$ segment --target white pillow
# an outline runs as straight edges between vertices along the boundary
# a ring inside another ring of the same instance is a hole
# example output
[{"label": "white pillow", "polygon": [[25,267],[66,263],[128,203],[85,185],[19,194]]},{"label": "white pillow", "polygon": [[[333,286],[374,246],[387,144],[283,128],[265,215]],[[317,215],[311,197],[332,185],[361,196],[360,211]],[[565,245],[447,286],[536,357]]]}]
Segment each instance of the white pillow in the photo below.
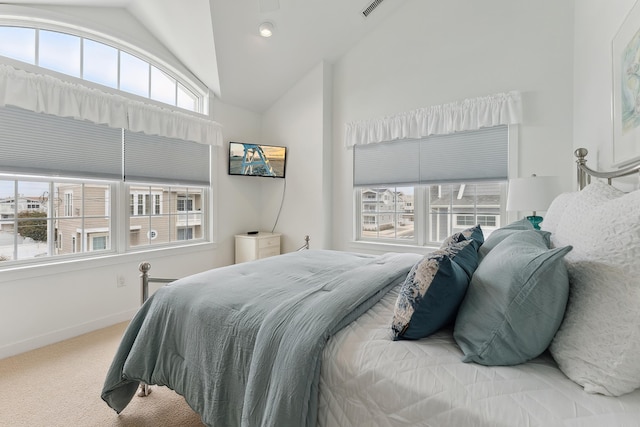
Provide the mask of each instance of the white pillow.
[{"label": "white pillow", "polygon": [[540,226],[541,230],[555,233],[557,227],[566,209],[580,192],[568,192],[560,194],[553,200],[546,213]]},{"label": "white pillow", "polygon": [[570,295],[564,320],[550,347],[551,353],[564,373],[588,392],[616,396],[631,392],[640,385],[640,190],[625,194],[603,183],[595,183],[587,187],[567,205],[552,237],[555,244],[571,244],[574,250],[565,257],[570,280]]},{"label": "white pillow", "polygon": [[610,185],[599,181],[588,185],[581,191],[575,192],[573,197],[569,199],[556,226],[556,230],[553,233],[551,241],[554,246],[567,246],[566,241],[572,241],[584,237],[592,239],[598,239],[598,230],[594,230],[585,232],[584,228],[581,224],[580,218],[586,213],[609,201],[623,196],[625,193]]}]

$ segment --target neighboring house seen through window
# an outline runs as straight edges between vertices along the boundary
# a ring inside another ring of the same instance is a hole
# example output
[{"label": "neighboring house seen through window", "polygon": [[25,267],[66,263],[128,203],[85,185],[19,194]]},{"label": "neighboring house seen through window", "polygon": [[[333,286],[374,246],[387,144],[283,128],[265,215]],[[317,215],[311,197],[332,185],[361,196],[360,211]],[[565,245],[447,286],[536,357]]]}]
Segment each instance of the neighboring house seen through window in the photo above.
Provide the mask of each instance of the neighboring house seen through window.
[{"label": "neighboring house seen through window", "polygon": [[[356,196],[360,201],[358,205],[360,213],[359,229],[357,230],[358,240],[368,241],[393,241],[407,244],[436,245],[451,234],[477,224],[481,225],[486,236],[500,226],[504,206],[506,182],[489,182],[473,184],[442,184],[426,186],[400,187],[376,187],[357,189]],[[420,234],[416,236],[416,230],[422,230]],[[416,210],[415,206],[425,208]],[[416,222],[421,223],[416,228]]]},{"label": "neighboring house seen through window", "polygon": [[[110,194],[112,185],[108,183],[93,182],[89,184],[76,180],[54,181],[30,180],[24,179],[12,180],[0,177],[0,210],[3,214],[0,223],[0,261],[22,261],[79,252],[108,250],[111,230],[111,216],[104,213],[104,194]],[[1,203],[8,200],[18,200],[17,204]],[[29,203],[29,200],[38,200],[38,203]]]},{"label": "neighboring house seen through window", "polygon": [[[142,247],[146,245],[159,245],[179,241],[201,239],[205,237],[206,222],[203,215],[205,191],[203,188],[166,186],[166,187],[130,185],[128,190],[133,197],[134,193],[143,200],[154,200],[153,206],[154,210],[145,209],[145,213],[131,215],[129,219],[129,243],[131,247]],[[193,203],[187,205],[183,203],[187,198]],[[191,230],[185,234],[185,228]],[[188,210],[183,209],[188,206]]]}]

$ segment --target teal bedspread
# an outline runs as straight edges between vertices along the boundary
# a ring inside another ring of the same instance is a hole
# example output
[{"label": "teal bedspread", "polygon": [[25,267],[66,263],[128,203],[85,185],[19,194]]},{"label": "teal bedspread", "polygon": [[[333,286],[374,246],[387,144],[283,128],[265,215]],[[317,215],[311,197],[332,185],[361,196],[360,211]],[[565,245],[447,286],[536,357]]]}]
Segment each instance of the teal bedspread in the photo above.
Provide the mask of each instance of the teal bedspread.
[{"label": "teal bedspread", "polygon": [[333,251],[310,250],[298,252],[212,270],[184,278],[158,290],[141,308],[126,331],[106,377],[101,397],[117,412],[121,412],[134,396],[139,383],[165,385],[182,395],[208,426],[219,427],[243,426],[314,427],[316,422],[321,353],[327,340],[373,305],[392,287],[400,283],[420,256],[415,254],[389,254],[374,256]]}]

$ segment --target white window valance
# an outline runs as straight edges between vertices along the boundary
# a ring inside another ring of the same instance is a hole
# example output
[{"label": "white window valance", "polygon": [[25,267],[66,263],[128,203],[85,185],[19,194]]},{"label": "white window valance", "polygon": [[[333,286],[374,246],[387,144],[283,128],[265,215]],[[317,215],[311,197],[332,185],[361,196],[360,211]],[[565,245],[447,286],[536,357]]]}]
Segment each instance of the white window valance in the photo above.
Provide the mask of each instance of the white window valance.
[{"label": "white window valance", "polygon": [[440,105],[422,108],[379,119],[375,119],[351,122],[346,124],[345,139],[345,145],[349,148],[359,144],[366,144],[399,140],[423,138],[432,135],[444,135],[462,131],[476,130],[481,128],[520,123],[522,114],[521,97],[520,93],[516,91],[507,92]]},{"label": "white window valance", "polygon": [[86,120],[116,128],[122,128],[135,132],[143,132],[150,135],[156,135],[218,146],[222,146],[222,126],[215,121],[137,101],[121,96],[61,80],[52,76],[20,70],[0,63],[0,106],[15,106],[31,111],[44,113],[62,117],[69,117]]}]

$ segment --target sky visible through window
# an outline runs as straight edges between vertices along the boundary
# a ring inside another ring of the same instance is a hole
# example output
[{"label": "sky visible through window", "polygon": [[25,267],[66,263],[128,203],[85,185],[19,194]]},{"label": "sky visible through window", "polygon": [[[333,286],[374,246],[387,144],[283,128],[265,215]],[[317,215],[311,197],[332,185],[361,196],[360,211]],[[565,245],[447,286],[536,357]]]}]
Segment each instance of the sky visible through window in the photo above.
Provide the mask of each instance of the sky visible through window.
[{"label": "sky visible through window", "polygon": [[[45,182],[20,181],[18,185],[18,191],[19,195],[27,197],[39,197],[48,192],[49,190],[49,184]],[[15,187],[14,185],[15,181],[11,180],[0,180],[0,199],[15,196]]]},{"label": "sky visible through window", "polygon": [[87,39],[84,42],[83,69],[83,75],[84,79],[95,83],[114,88],[118,87],[118,50],[110,46]]},{"label": "sky visible through window", "polygon": [[81,77],[80,70],[80,61],[81,43],[79,37],[57,32],[41,30],[39,38],[39,66],[76,77]]},{"label": "sky visible through window", "polygon": [[49,30],[9,26],[0,26],[0,55],[112,88],[192,111],[199,111],[198,96],[165,72],[145,60],[106,44],[78,36]]},{"label": "sky visible through window", "polygon": [[[0,39],[6,42],[0,43],[0,54],[14,59],[29,63],[35,63],[35,30],[30,28],[8,27],[0,27]],[[10,43],[6,41],[11,41]]]}]

